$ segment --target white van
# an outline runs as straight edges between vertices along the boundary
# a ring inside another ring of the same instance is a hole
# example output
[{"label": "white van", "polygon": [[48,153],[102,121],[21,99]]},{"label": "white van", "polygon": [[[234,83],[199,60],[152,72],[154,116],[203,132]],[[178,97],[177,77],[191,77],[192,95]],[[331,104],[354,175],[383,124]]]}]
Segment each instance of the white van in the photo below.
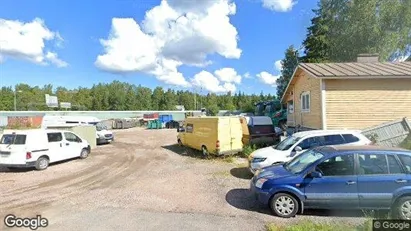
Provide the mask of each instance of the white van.
[{"label": "white van", "polygon": [[47,115],[43,117],[42,126],[42,128],[46,129],[49,126],[59,125],[66,124],[91,125],[89,124],[96,126],[96,140],[97,144],[102,144],[109,143],[113,141],[114,141],[114,136],[112,132],[108,130],[106,126],[100,122],[102,121],[98,119],[99,118],[88,116],[47,116]]},{"label": "white van", "polygon": [[287,138],[277,145],[255,150],[249,157],[249,169],[253,174],[257,170],[278,162],[285,162],[300,154],[304,151],[318,146],[337,145],[351,145],[355,146],[362,145],[369,145],[372,143],[368,138],[361,134],[361,131],[349,130],[314,130],[310,131],[298,132]]},{"label": "white van", "polygon": [[89,143],[74,133],[69,131],[59,130],[54,130],[35,129],[31,130],[6,130],[4,131],[0,140],[0,166],[4,166],[9,168],[30,167],[34,167],[38,170],[44,170],[52,163],[74,158],[79,157],[83,159],[89,156],[91,149]]}]

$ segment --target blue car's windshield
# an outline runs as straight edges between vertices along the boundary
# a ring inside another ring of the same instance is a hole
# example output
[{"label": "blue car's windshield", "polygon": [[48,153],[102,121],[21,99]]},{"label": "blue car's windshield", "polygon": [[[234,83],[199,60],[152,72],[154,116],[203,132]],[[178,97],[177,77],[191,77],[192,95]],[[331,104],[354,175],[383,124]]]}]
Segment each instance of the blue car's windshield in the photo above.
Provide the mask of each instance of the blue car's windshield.
[{"label": "blue car's windshield", "polygon": [[278,144],[279,145],[273,146],[274,149],[282,151],[290,149],[293,145],[297,143],[301,138],[299,137],[290,136]]},{"label": "blue car's windshield", "polygon": [[317,151],[313,150],[309,150],[307,151],[302,153],[294,158],[288,162],[284,164],[284,168],[294,174],[298,174],[305,170],[308,166],[320,159],[324,156],[323,154]]}]

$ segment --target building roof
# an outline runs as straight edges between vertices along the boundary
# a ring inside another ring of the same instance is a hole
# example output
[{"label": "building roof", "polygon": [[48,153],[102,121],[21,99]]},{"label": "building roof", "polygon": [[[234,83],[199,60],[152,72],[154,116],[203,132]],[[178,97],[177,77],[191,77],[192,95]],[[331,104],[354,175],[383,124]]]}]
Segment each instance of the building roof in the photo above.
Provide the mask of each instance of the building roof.
[{"label": "building roof", "polygon": [[300,63],[296,69],[292,77],[287,86],[281,99],[282,103],[285,97],[288,92],[290,85],[294,85],[296,81],[295,77],[301,74],[301,72],[305,72],[312,76],[316,78],[329,79],[357,79],[390,78],[394,79],[397,78],[411,78],[411,62],[363,62],[339,63]]},{"label": "building roof", "polygon": [[381,63],[360,63],[357,62],[353,63],[301,63],[299,66],[310,74],[316,77],[340,77],[344,78],[351,77],[349,78],[362,77],[371,77],[375,76],[382,77],[410,77],[411,79],[411,62],[401,62],[391,63],[387,62]]}]

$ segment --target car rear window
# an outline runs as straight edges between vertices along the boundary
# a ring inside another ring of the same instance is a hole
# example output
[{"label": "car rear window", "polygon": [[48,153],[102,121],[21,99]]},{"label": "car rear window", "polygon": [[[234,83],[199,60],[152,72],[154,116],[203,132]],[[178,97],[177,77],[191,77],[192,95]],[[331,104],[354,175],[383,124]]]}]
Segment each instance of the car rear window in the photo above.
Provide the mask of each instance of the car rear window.
[{"label": "car rear window", "polygon": [[0,142],[0,144],[7,144],[20,145],[24,145],[26,142],[26,135],[22,135],[18,134],[19,135],[11,134],[4,134],[1,139]]},{"label": "car rear window", "polygon": [[360,139],[352,134],[344,134],[342,135],[345,140],[346,143],[352,143],[360,141]]}]

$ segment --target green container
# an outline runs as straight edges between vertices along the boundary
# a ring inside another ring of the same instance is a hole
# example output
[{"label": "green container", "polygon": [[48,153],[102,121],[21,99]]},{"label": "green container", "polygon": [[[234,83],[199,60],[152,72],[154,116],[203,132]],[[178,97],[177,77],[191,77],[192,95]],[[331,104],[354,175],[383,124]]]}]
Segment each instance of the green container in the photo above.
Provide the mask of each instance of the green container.
[{"label": "green container", "polygon": [[156,120],[157,128],[158,129],[162,129],[162,122],[160,120]]}]

